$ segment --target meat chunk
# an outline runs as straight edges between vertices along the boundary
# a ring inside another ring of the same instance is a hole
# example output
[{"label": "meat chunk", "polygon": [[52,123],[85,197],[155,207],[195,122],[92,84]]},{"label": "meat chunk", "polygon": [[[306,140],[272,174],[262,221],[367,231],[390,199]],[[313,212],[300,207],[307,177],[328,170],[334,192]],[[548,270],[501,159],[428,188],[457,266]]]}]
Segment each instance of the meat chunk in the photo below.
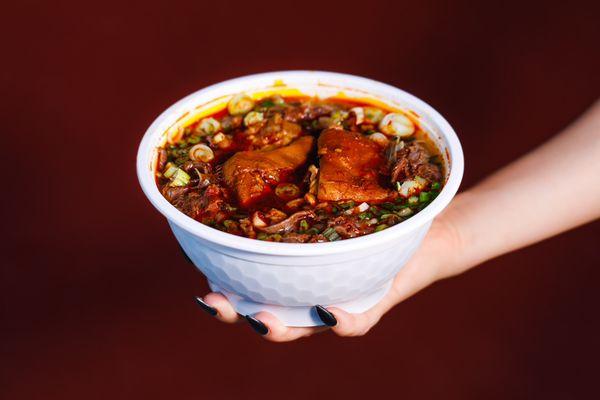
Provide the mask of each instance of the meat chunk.
[{"label": "meat chunk", "polygon": [[431,182],[439,181],[442,177],[439,166],[429,162],[430,154],[424,146],[418,143],[412,143],[396,153],[397,160],[392,169],[391,178],[393,183],[397,181],[401,182],[407,179],[414,179],[415,176],[419,176]]},{"label": "meat chunk", "polygon": [[253,125],[246,130],[247,138],[251,144],[253,149],[263,149],[267,150],[287,145],[299,137],[302,133],[302,129],[300,125],[283,118],[282,113],[275,113],[267,118],[267,120],[260,124]]},{"label": "meat chunk", "polygon": [[224,221],[232,212],[226,201],[228,196],[218,185],[210,184],[202,193],[190,187],[171,187],[166,185],[162,188],[162,192],[165,198],[172,204],[184,213],[189,216],[204,223]]},{"label": "meat chunk", "polygon": [[327,222],[328,226],[333,227],[338,234],[343,238],[351,238],[374,232],[375,227],[368,224],[368,221],[362,220],[355,216],[349,216],[343,215],[331,219]]},{"label": "meat chunk", "polygon": [[238,152],[223,164],[223,176],[226,184],[234,191],[237,196],[240,206],[247,207],[270,191],[272,186],[287,179],[295,170],[306,163],[314,143],[314,138],[310,136],[303,136],[287,146],[273,150],[263,151],[248,151]]},{"label": "meat chunk", "polygon": [[360,202],[379,202],[386,201],[395,197],[396,193],[381,186],[378,181],[379,172],[385,168],[385,160],[378,145],[359,133],[346,131],[339,129],[328,129],[321,134],[318,141],[318,154],[320,158],[320,171],[317,196],[320,201],[329,201],[352,200]]}]

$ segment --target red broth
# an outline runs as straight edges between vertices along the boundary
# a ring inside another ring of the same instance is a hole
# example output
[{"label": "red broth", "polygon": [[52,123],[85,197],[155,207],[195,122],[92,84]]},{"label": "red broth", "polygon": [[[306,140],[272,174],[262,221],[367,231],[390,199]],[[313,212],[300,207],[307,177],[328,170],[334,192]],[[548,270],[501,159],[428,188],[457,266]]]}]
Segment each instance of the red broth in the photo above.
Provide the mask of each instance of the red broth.
[{"label": "red broth", "polygon": [[157,184],[164,197],[182,212],[202,223],[228,233],[268,241],[303,243],[325,242],[351,238],[380,231],[408,219],[428,205],[441,191],[444,181],[444,167],[439,150],[414,117],[352,100],[273,96],[256,101],[240,94],[230,101],[227,108],[186,127],[178,142],[160,147],[156,178]]}]

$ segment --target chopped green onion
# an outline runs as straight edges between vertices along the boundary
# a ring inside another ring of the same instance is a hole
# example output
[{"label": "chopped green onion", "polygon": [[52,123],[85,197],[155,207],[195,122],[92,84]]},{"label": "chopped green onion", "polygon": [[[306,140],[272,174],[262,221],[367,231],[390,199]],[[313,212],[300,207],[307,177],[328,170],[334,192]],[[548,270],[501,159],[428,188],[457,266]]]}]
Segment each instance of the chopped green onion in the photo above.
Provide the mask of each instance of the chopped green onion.
[{"label": "chopped green onion", "polygon": [[215,118],[209,117],[204,119],[200,121],[196,130],[197,133],[204,136],[209,135],[213,135],[218,132],[221,128],[221,124]]},{"label": "chopped green onion", "polygon": [[424,203],[428,202],[430,200],[430,196],[429,192],[421,192],[419,195],[419,202]]},{"label": "chopped green onion", "polygon": [[358,215],[358,218],[361,220],[373,218],[371,214],[367,212],[363,212]]},{"label": "chopped green onion", "polygon": [[431,189],[433,190],[437,190],[440,189],[440,185],[441,186],[439,182],[435,182],[431,185]]},{"label": "chopped green onion", "polygon": [[346,202],[341,203],[337,203],[339,204],[337,205],[343,209],[349,209],[354,207],[355,206],[355,202],[351,200]]},{"label": "chopped green onion", "polygon": [[257,239],[261,240],[265,240],[269,237],[268,236],[266,233],[262,232],[261,232],[259,234],[258,232]]},{"label": "chopped green onion", "polygon": [[309,227],[309,225],[307,221],[306,220],[302,220],[299,225],[301,230],[306,231]]},{"label": "chopped green onion", "polygon": [[330,241],[335,241],[340,239],[340,237],[333,227],[329,227],[323,232],[323,236],[324,236]]},{"label": "chopped green onion", "polygon": [[375,107],[364,107],[364,114],[365,120],[367,123],[374,124],[378,124],[384,116],[385,112]]},{"label": "chopped green onion", "polygon": [[409,118],[402,114],[398,113],[389,113],[380,121],[379,126],[380,131],[385,134],[392,136],[405,137],[409,136],[413,134],[415,130],[415,125]]},{"label": "chopped green onion", "polygon": [[260,103],[260,107],[269,108],[274,106],[275,104],[272,100],[268,99],[266,100],[265,100]]},{"label": "chopped green onion", "polygon": [[387,219],[387,218],[395,216],[395,214],[387,213],[389,214],[384,214],[380,216],[380,220]]},{"label": "chopped green onion", "polygon": [[413,210],[412,209],[407,207],[399,211],[397,214],[398,215],[401,217],[407,217],[413,214]]},{"label": "chopped green onion", "polygon": [[335,229],[331,227],[329,227],[323,231],[323,235],[328,236],[330,234],[335,231]]},{"label": "chopped green onion", "polygon": [[417,182],[418,186],[422,188],[423,187],[427,184],[427,180],[419,176],[415,176],[414,180]]},{"label": "chopped green onion", "polygon": [[381,211],[379,207],[375,206],[371,206],[369,210],[370,213],[376,216],[380,215],[381,213]]},{"label": "chopped green onion", "polygon": [[[271,97],[271,100],[277,105],[285,105],[285,101],[283,97],[279,95],[276,94]],[[294,102],[290,103],[293,105],[297,105],[300,103]]]},{"label": "chopped green onion", "polygon": [[190,136],[189,138],[188,136],[187,143],[190,144],[196,144],[200,142],[201,138],[198,136]]},{"label": "chopped green onion", "polygon": [[381,207],[387,210],[393,210],[394,206],[394,204],[389,202],[388,202],[381,204]]},{"label": "chopped green onion", "polygon": [[288,201],[298,197],[300,193],[298,186],[292,183],[283,183],[285,184],[280,184],[276,187],[275,192],[276,195],[284,200]]},{"label": "chopped green onion", "polygon": [[227,107],[229,114],[234,115],[242,115],[247,113],[253,109],[255,104],[253,99],[244,93],[240,93],[233,96],[228,103]]},{"label": "chopped green onion", "polygon": [[165,167],[165,171],[163,172],[163,176],[166,178],[170,178],[174,175],[178,168],[172,163],[170,161]]},{"label": "chopped green onion", "polygon": [[190,159],[196,161],[209,162],[214,159],[214,152],[210,147],[205,144],[197,144],[190,148],[188,154]]},{"label": "chopped green onion", "polygon": [[172,177],[171,181],[170,186],[185,186],[189,183],[190,179],[190,176],[184,171],[178,168]]},{"label": "chopped green onion", "polygon": [[378,232],[383,230],[389,227],[385,224],[381,224],[379,225],[375,228],[375,232]]},{"label": "chopped green onion", "polygon": [[232,220],[225,220],[224,222],[223,220],[223,224],[228,230],[230,229],[234,229],[236,226],[236,222]]},{"label": "chopped green onion", "polygon": [[347,111],[343,110],[336,110],[331,113],[331,120],[332,124],[337,125],[341,124],[342,122],[348,118],[349,114]]},{"label": "chopped green onion", "polygon": [[408,199],[408,204],[410,205],[414,205],[418,203],[419,201],[419,197],[415,196],[410,196]]},{"label": "chopped green onion", "polygon": [[214,226],[215,224],[215,220],[212,218],[206,217],[202,217],[200,221],[202,223],[210,226]]},{"label": "chopped green onion", "polygon": [[328,228],[323,231],[323,235],[325,236],[329,236],[331,233],[335,232],[335,229],[332,227],[330,227]]},{"label": "chopped green onion", "polygon": [[252,111],[245,115],[245,116],[243,120],[245,126],[249,126],[260,123],[264,120],[264,114],[261,112]]}]

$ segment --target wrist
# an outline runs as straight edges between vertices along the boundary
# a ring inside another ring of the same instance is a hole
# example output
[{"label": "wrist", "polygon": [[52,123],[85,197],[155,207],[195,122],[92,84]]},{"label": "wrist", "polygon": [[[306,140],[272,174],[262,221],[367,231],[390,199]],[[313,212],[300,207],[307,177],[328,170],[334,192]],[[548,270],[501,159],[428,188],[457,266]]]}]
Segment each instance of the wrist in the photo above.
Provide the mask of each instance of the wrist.
[{"label": "wrist", "polygon": [[439,243],[440,248],[436,253],[439,265],[438,279],[450,277],[461,273],[473,266],[471,259],[473,246],[471,244],[471,238],[466,221],[468,220],[466,212],[473,201],[473,193],[468,190],[457,195],[449,205],[434,221],[431,228],[431,234]]}]

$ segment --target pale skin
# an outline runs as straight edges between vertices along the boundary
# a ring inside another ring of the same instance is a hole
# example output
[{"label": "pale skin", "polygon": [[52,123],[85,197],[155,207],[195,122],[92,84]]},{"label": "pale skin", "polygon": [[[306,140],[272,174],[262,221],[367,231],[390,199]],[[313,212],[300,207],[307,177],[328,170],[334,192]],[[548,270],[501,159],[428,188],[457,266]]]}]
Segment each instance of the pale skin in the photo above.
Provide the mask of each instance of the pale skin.
[{"label": "pale skin", "polygon": [[[362,314],[351,314],[333,306],[326,309],[338,320],[334,327],[286,327],[272,314],[261,312],[253,316],[266,325],[269,331],[263,338],[276,342],[290,341],[329,329],[340,336],[360,336],[365,334],[394,306],[436,281],[462,273],[490,259],[540,241],[599,218],[600,214],[600,101],[596,101],[587,112],[562,132],[536,149],[493,174],[472,188],[458,195],[441,215],[435,219],[422,245],[405,267],[397,275],[391,289],[380,303]],[[218,310],[216,318],[229,324],[243,320],[223,295],[213,292],[204,296],[204,302]],[[577,208],[563,199],[577,199]]]}]

